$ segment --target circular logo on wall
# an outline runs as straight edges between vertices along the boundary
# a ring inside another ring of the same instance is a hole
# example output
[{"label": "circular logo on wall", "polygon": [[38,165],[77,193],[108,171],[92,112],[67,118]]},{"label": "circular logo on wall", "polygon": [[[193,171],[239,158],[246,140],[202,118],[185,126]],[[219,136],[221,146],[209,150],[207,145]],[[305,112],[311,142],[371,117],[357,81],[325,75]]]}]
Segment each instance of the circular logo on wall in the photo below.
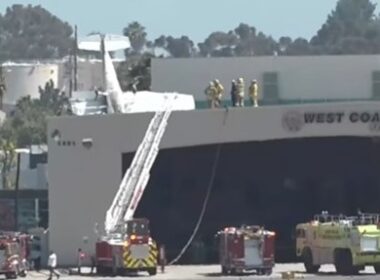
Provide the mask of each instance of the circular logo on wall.
[{"label": "circular logo on wall", "polygon": [[295,132],[300,131],[304,124],[303,114],[299,112],[295,111],[287,111],[283,116],[282,121],[282,125],[284,129],[291,132]]}]

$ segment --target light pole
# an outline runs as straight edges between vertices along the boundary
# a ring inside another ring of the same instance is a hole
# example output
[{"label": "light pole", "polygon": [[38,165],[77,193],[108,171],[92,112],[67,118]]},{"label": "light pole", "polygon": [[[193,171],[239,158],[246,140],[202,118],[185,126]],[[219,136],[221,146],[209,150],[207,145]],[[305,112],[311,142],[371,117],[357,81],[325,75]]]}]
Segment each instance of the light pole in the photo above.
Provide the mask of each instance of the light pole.
[{"label": "light pole", "polygon": [[21,160],[20,152],[16,152],[17,154],[17,163],[15,186],[15,231],[18,231],[18,223],[19,205],[19,186],[20,168],[20,158]]}]

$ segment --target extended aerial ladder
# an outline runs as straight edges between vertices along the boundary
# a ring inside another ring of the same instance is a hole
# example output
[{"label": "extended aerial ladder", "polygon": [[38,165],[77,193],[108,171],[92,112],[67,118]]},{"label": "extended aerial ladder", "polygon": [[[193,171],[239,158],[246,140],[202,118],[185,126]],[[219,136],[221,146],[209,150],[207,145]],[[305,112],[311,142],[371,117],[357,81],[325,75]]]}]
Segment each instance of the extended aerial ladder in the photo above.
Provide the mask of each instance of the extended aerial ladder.
[{"label": "extended aerial ladder", "polygon": [[159,94],[148,91],[140,94],[128,92],[124,93],[121,89],[113,63],[109,52],[129,48],[130,44],[128,37],[114,35],[97,34],[88,37],[79,43],[79,49],[102,52],[103,61],[102,90],[107,98],[107,113],[127,113],[139,111],[145,112],[154,111],[154,116],[150,122],[144,137],[136,152],[130,167],[124,175],[118,190],[106,215],[104,225],[106,234],[96,241],[96,253],[97,273],[116,274],[121,270],[128,271],[146,271],[151,275],[156,274],[157,266],[157,256],[158,252],[156,242],[151,238],[149,228],[149,221],[143,218],[139,219],[134,218],[134,214],[148,183],[151,169],[159,151],[159,146],[167,126],[172,110],[190,110],[195,108],[194,100],[180,94]]},{"label": "extended aerial ladder", "polygon": [[166,99],[165,108],[161,111],[156,112],[150,122],[144,137],[137,150],[130,166],[124,175],[118,190],[111,205],[106,214],[105,225],[106,234],[96,245],[96,254],[97,270],[98,274],[111,274],[116,275],[120,271],[146,271],[151,275],[155,275],[157,271],[157,260],[158,250],[156,242],[151,238],[149,228],[149,221],[146,219],[135,219],[134,214],[148,183],[151,169],[159,151],[159,146],[166,128],[170,116],[172,111],[172,103],[175,97]]},{"label": "extended aerial ladder", "polygon": [[147,185],[150,175],[150,171],[159,151],[159,146],[167,125],[168,120],[172,111],[172,100],[168,99],[166,108],[164,108],[164,111],[156,112],[149,125],[143,140],[137,150],[130,167],[125,174],[122,180],[118,191],[109,210],[107,211],[105,223],[105,230],[107,234],[113,233],[121,225],[126,221],[132,219],[135,211]]},{"label": "extended aerial ladder", "polygon": [[[117,193],[109,209],[106,214],[105,225],[106,236],[112,233],[118,233],[119,227],[132,218],[139,202],[148,182],[150,170],[158,153],[159,145],[167,125],[177,94],[171,96],[166,96],[164,104],[159,110],[157,110],[149,125],[143,140],[137,150],[131,165],[123,177]],[[103,59],[103,79],[102,83],[105,90],[109,95],[109,102],[108,111],[111,113],[125,113],[126,108],[123,99],[123,94],[109,52],[130,47],[130,43],[128,38],[123,36],[98,34],[96,35],[87,37],[87,39],[79,43],[79,48],[85,50],[100,51]]]}]

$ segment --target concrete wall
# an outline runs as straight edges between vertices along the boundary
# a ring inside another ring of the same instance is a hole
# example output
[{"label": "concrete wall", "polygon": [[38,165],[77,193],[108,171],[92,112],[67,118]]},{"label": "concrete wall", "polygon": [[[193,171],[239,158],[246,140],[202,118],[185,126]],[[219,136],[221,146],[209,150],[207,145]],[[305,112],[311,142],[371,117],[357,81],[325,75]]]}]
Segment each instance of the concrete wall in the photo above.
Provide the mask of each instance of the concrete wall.
[{"label": "concrete wall", "polygon": [[171,59],[152,59],[152,90],[157,91],[176,91],[194,95],[197,100],[205,100],[204,90],[210,80],[218,78],[225,87],[226,93],[225,98],[229,99],[231,80],[242,76],[246,83],[246,93],[251,79],[257,79],[259,84],[259,97],[263,98],[262,83],[263,72],[278,72],[279,95],[280,99],[340,99],[355,98],[366,99],[372,97],[372,71],[380,69],[380,55],[369,55],[341,56],[288,56],[217,58]]},{"label": "concrete wall", "polygon": [[[49,203],[50,245],[59,255],[60,264],[75,264],[75,251],[80,247],[93,253],[95,237],[94,230],[95,223],[99,223],[102,229],[106,210],[110,205],[122,178],[121,161],[121,153],[136,150],[153,115],[150,113],[134,114],[53,118],[49,120],[48,131],[50,137],[55,130],[59,131],[61,139],[59,143],[49,137],[48,171],[49,175]],[[351,122],[349,117],[352,112],[367,112],[374,116],[380,111],[380,102],[353,102],[319,105],[289,106],[271,106],[255,108],[237,108],[210,110],[201,110],[182,112],[174,112],[171,117],[161,147],[167,148],[202,145],[217,143],[227,143],[304,137],[359,136],[379,137],[380,133],[376,126],[360,122]],[[307,125],[303,119],[303,113],[334,113],[334,119],[320,114],[316,118],[319,122]],[[87,148],[82,145],[82,139],[92,139],[93,147]],[[82,239],[89,236],[89,243],[84,245]],[[353,121],[357,120],[354,114]],[[323,119],[329,122],[322,123]]]}]

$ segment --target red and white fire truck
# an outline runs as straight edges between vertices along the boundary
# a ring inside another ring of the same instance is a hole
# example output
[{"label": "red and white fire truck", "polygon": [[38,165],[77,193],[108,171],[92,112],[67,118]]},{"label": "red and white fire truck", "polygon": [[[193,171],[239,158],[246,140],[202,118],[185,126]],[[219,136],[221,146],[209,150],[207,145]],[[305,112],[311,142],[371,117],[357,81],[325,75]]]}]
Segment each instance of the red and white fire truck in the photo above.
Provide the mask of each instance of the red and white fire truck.
[{"label": "red and white fire truck", "polygon": [[239,228],[233,227],[228,227],[223,230],[218,232],[217,236],[219,240],[219,258],[223,274],[239,274],[247,271],[256,270],[257,273],[261,275],[265,274],[270,275],[274,266],[275,260],[275,233],[264,229],[263,227],[254,225],[255,226],[243,226]]},{"label": "red and white fire truck", "polygon": [[150,237],[149,222],[147,219],[134,219],[126,222],[126,228],[124,233],[120,236],[113,239],[101,240],[96,243],[96,251],[97,273],[101,275],[124,275],[125,273],[132,272],[145,271],[149,273],[149,275],[155,275],[157,272],[157,247],[155,241]]},{"label": "red and white fire truck", "polygon": [[[151,275],[156,275],[158,250],[155,241],[150,237],[149,223],[147,219],[135,219],[134,214],[149,180],[151,169],[159,150],[159,145],[165,131],[172,109],[174,100],[178,97],[174,95],[166,100],[164,107],[155,113],[148,127],[144,137],[135,154],[130,166],[124,175],[117,192],[110,207],[106,213],[105,226],[105,233],[96,244],[96,257],[97,273],[104,274],[116,274],[128,271],[146,271]],[[99,48],[102,53],[105,67],[104,71],[106,84],[106,88],[114,90],[119,88],[117,84],[114,88],[115,81],[112,76],[114,72],[113,66],[108,51],[112,50],[112,43],[101,36]],[[79,43],[79,48],[85,48],[86,42]]]},{"label": "red and white fire truck", "polygon": [[0,235],[0,274],[5,275],[7,279],[16,279],[18,276],[25,277],[27,272],[27,259],[30,253],[30,246],[31,236],[24,234],[17,233],[13,232],[2,232]]}]

